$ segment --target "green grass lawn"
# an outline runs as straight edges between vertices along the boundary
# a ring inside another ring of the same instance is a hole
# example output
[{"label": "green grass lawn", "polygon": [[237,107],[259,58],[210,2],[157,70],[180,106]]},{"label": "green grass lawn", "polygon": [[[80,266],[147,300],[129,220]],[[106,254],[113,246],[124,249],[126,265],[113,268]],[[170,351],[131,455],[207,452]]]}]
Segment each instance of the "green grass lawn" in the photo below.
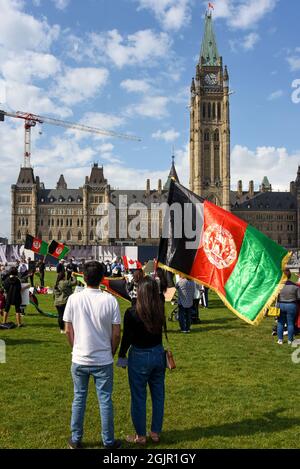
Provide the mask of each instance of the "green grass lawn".
[{"label": "green grass lawn", "polygon": [[[291,354],[293,350],[286,343],[280,347],[271,335],[273,319],[265,319],[258,327],[247,325],[226,309],[216,295],[210,294],[210,308],[201,312],[202,324],[194,326],[191,335],[178,333],[178,322],[169,322],[169,339],[176,359],[177,370],[166,372],[166,399],[164,429],[159,448],[299,448],[300,424],[299,365],[292,363]],[[7,363],[0,366],[0,448],[66,448],[69,435],[69,426],[72,396],[72,385],[70,373],[70,350],[65,336],[60,334],[56,320],[42,317],[30,305],[25,318],[26,327],[9,331],[0,330],[0,338],[5,340],[7,347]],[[116,437],[123,438],[133,431],[130,416],[130,398],[126,370],[116,368],[114,388],[115,420]],[[91,382],[86,415],[84,442],[88,448],[101,448],[99,414],[93,383]],[[54,311],[51,296],[39,295],[39,301],[43,310]],[[47,273],[46,284],[53,285],[54,274]],[[127,303],[119,301],[123,313]],[[172,307],[168,304],[168,316]],[[15,319],[12,313],[10,319]]]}]

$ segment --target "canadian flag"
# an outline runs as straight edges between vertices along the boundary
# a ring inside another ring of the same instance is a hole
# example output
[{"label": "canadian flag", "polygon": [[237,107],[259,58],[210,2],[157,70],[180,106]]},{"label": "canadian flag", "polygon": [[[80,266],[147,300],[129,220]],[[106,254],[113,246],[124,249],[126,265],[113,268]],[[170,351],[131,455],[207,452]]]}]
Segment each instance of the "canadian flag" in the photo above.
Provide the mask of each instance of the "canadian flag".
[{"label": "canadian flag", "polygon": [[140,261],[131,259],[126,256],[123,256],[122,259],[123,259],[123,263],[125,270],[132,270],[141,269],[142,267],[142,265]]}]

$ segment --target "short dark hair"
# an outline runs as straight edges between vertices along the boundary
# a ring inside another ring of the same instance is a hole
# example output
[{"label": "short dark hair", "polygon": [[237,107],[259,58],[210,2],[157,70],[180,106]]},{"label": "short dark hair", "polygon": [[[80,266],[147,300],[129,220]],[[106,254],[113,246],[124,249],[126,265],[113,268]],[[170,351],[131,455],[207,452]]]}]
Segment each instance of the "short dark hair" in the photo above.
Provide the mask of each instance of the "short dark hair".
[{"label": "short dark hair", "polygon": [[88,286],[93,287],[97,287],[99,286],[104,275],[104,271],[103,267],[101,263],[97,261],[91,261],[84,264],[84,279],[87,285]]}]

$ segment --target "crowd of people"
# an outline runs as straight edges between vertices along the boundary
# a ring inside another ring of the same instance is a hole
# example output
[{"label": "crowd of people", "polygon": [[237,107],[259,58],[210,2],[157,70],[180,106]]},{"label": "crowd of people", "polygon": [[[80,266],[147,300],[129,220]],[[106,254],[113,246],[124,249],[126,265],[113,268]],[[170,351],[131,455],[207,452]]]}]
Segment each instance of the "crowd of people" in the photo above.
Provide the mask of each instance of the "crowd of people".
[{"label": "crowd of people", "polygon": [[[147,438],[156,444],[160,441],[163,424],[164,410],[166,357],[163,345],[163,333],[167,333],[165,314],[165,297],[170,283],[165,272],[159,268],[151,275],[146,275],[142,269],[137,269],[133,273],[125,272],[121,259],[116,259],[113,263],[92,261],[86,262],[79,268],[74,258],[67,263],[61,261],[56,265],[57,279],[53,290],[54,304],[58,313],[58,321],[60,332],[65,334],[72,348],[72,362],[71,371],[74,387],[74,397],[72,407],[70,448],[75,449],[81,448],[85,410],[90,376],[94,379],[98,400],[101,419],[101,433],[104,446],[109,449],[119,448],[122,441],[115,439],[112,395],[113,387],[113,367],[114,357],[119,349],[117,366],[128,369],[128,381],[131,397],[131,415],[134,433],[125,437],[128,442],[142,446],[147,443]],[[44,284],[45,263],[42,259],[36,264],[30,259],[23,259],[10,269],[1,268],[0,311],[6,324],[11,305],[15,307],[17,327],[22,327],[22,290],[34,285],[34,274],[39,271],[40,285]],[[208,306],[208,290],[183,276],[176,276],[173,285],[177,291],[178,318],[181,332],[190,333],[192,323],[200,322],[199,313],[199,302],[204,308]],[[289,269],[284,270],[287,280],[278,298],[280,313],[277,326],[278,344],[283,345],[284,325],[288,330],[288,343],[292,345],[296,332],[295,325],[300,298],[300,274],[298,284],[291,281],[291,273]],[[114,296],[102,291],[100,285],[104,276],[120,277],[125,276],[127,280],[127,290],[132,303],[124,315],[123,333],[121,339],[121,316],[118,302]],[[152,405],[151,425],[148,433],[146,425],[146,407],[148,386],[150,390]],[[75,274],[81,270],[87,287],[74,294],[73,289],[77,282]]]}]

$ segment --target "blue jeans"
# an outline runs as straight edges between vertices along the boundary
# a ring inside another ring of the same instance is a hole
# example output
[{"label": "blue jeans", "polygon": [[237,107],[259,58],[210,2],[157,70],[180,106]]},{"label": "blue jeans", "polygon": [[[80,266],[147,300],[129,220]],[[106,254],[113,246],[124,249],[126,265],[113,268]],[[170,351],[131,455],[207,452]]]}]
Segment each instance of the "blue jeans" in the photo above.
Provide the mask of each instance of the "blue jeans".
[{"label": "blue jeans", "polygon": [[100,411],[102,432],[101,433],[104,446],[114,444],[114,422],[112,397],[113,383],[113,364],[101,366],[85,366],[72,363],[71,371],[74,385],[74,398],[72,408],[71,429],[73,442],[80,442],[83,436],[83,427],[86,402],[88,391],[89,378],[93,375]]},{"label": "blue jeans", "polygon": [[128,373],[131,396],[131,415],[136,434],[140,436],[146,436],[146,413],[147,383],[149,385],[152,403],[152,415],[151,432],[160,433],[162,429],[164,410],[165,388],[165,375],[166,363],[165,354],[162,344],[152,348],[143,349],[131,346],[128,357]]},{"label": "blue jeans", "polygon": [[283,340],[283,332],[284,326],[287,322],[288,330],[288,339],[289,341],[293,341],[294,337],[295,317],[296,318],[297,307],[296,303],[279,303],[280,313],[280,315],[278,319],[278,326],[277,330],[278,338],[279,340]]},{"label": "blue jeans", "polygon": [[185,308],[181,305],[178,305],[179,309],[179,322],[181,330],[182,331],[190,331],[192,312],[192,307],[190,308]]}]

